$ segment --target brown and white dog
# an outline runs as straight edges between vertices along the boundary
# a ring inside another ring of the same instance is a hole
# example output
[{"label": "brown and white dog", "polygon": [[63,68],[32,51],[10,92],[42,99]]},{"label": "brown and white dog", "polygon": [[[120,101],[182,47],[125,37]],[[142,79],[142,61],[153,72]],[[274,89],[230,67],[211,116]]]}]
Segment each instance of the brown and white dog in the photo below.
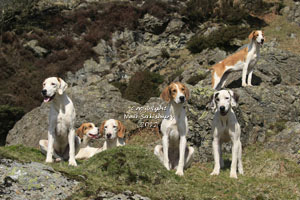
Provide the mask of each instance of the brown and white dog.
[{"label": "brown and white dog", "polygon": [[[242,71],[242,85],[243,87],[247,86],[251,86],[252,76],[254,67],[256,64],[260,56],[260,48],[264,42],[265,38],[263,33],[261,30],[257,30],[250,33],[249,37],[250,43],[246,47],[224,59],[224,60],[216,64],[212,68],[212,87],[217,90],[222,89],[225,85],[228,74],[233,71]],[[246,84],[246,77],[248,73],[248,80]]]},{"label": "brown and white dog", "polygon": [[97,127],[92,123],[84,123],[77,129],[76,134],[80,139],[81,140],[79,152],[76,154],[75,159],[86,159],[91,157],[95,155],[96,154],[101,152],[101,150],[100,148],[90,147],[89,144],[90,140],[93,139],[98,139],[99,137],[99,132]]},{"label": "brown and white dog", "polygon": [[74,127],[75,117],[75,109],[71,99],[67,95],[65,91],[68,86],[61,78],[51,77],[46,79],[43,83],[43,87],[42,94],[46,103],[51,101],[51,105],[49,115],[48,140],[40,140],[39,143],[42,153],[46,154],[46,163],[53,163],[53,156],[57,161],[62,160],[69,160],[69,165],[73,166],[77,166],[75,158],[76,148],[77,148],[75,131]]},{"label": "brown and white dog", "polygon": [[163,135],[162,141],[162,145],[157,145],[154,150],[154,154],[158,157],[161,162],[168,170],[173,169],[177,169],[176,174],[181,176],[184,174],[182,169],[186,168],[191,164],[194,151],[193,147],[188,147],[186,143],[186,136],[188,132],[188,123],[184,106],[184,102],[188,100],[189,96],[189,91],[187,87],[183,84],[179,82],[172,83],[165,88],[161,94],[161,98],[165,101],[169,103],[166,111],[166,115],[168,118],[163,119],[161,126],[161,131]]},{"label": "brown and white dog", "polygon": [[123,124],[118,120],[112,119],[110,119],[103,122],[100,127],[100,135],[104,137],[105,139],[105,141],[103,147],[102,146],[101,151],[103,151],[114,147],[123,146],[125,145],[124,137],[125,133],[125,128]]}]

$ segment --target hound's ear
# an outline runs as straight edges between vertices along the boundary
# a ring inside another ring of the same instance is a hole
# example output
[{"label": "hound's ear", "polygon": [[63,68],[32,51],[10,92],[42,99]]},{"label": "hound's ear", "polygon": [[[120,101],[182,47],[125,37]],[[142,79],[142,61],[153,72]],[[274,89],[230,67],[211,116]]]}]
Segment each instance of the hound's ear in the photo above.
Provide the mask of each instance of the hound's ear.
[{"label": "hound's ear", "polygon": [[82,124],[76,131],[76,135],[80,137],[82,139],[84,135],[83,131],[84,127],[84,124]]},{"label": "hound's ear", "polygon": [[229,90],[229,91],[231,98],[231,105],[232,107],[236,107],[237,105],[237,103],[239,99],[239,95],[235,93],[231,90]]},{"label": "hound's ear", "polygon": [[262,31],[262,35],[263,37],[265,43],[266,41],[266,37]]},{"label": "hound's ear", "polygon": [[104,128],[106,121],[106,119],[101,125],[99,129],[100,135],[102,138],[104,134]]},{"label": "hound's ear", "polygon": [[187,88],[184,84],[185,92],[184,91],[186,100],[188,100],[190,95],[188,87]]},{"label": "hound's ear", "polygon": [[66,89],[67,89],[68,85],[65,81],[60,78],[57,78],[60,84],[59,85],[58,91],[59,95],[62,95]]},{"label": "hound's ear", "polygon": [[163,91],[160,96],[160,98],[167,102],[169,102],[171,99],[169,87],[168,85]]},{"label": "hound's ear", "polygon": [[220,92],[215,92],[211,97],[211,107],[214,112],[215,112],[217,108],[216,101],[217,96],[218,98],[219,93]]},{"label": "hound's ear", "polygon": [[254,36],[255,32],[256,31],[252,31],[249,35],[248,37],[250,41],[251,40],[252,40]]},{"label": "hound's ear", "polygon": [[125,132],[125,128],[123,124],[118,120],[117,119],[118,125],[118,131],[117,136],[120,138],[124,138]]}]

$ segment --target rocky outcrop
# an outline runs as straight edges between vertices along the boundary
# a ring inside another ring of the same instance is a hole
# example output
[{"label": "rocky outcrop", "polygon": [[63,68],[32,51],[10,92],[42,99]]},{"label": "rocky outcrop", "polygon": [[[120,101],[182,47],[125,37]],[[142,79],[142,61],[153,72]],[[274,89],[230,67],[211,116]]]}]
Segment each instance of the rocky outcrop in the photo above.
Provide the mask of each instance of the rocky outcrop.
[{"label": "rocky outcrop", "polygon": [[300,2],[295,2],[295,4],[293,6],[289,7],[288,6],[284,8],[282,12],[287,15],[289,20],[292,22],[297,23],[295,24],[300,25]]},{"label": "rocky outcrop", "polygon": [[[191,92],[191,98],[187,105],[190,133],[188,137],[190,144],[195,146],[198,150],[199,156],[196,156],[196,160],[206,161],[211,160],[211,142],[210,127],[213,114],[209,107],[210,96],[215,92],[211,89],[211,80],[209,67],[225,58],[228,53],[217,48],[212,50],[205,50],[200,53],[193,55],[186,50],[187,41],[194,35],[187,27],[183,18],[175,12],[173,18],[161,19],[147,13],[139,21],[139,27],[135,30],[126,29],[117,31],[112,34],[111,42],[101,40],[92,49],[98,55],[98,59],[92,58],[85,61],[82,69],[74,73],[69,72],[65,79],[69,85],[68,94],[74,102],[77,114],[76,128],[82,123],[90,121],[99,125],[104,119],[113,118],[123,121],[130,131],[138,128],[145,122],[159,123],[162,117],[141,119],[141,113],[150,116],[165,114],[162,110],[158,112],[149,109],[143,113],[131,108],[156,108],[167,105],[156,97],[152,98],[143,106],[133,102],[123,99],[119,90],[109,83],[116,81],[128,83],[132,75],[136,72],[147,69],[165,75],[165,81],[160,87],[161,91],[171,80],[181,81],[187,84]],[[230,73],[226,87],[232,89],[241,96],[239,106],[236,110],[237,117],[242,127],[242,141],[244,146],[258,142],[268,142],[269,132],[276,132],[275,135],[286,134],[283,130],[275,128],[278,124],[293,123],[299,122],[300,107],[298,86],[300,85],[300,69],[296,67],[300,61],[297,56],[285,51],[278,49],[275,40],[271,40],[271,42],[264,45],[261,51],[261,58],[255,68],[253,79],[253,87],[241,88],[241,72]],[[47,137],[48,115],[49,106],[43,103],[42,106],[33,110],[20,120],[10,132],[7,139],[7,144],[23,144],[36,147],[40,139]],[[214,26],[207,22],[204,28],[200,28],[202,32],[210,26],[213,32]],[[125,114],[134,116],[125,119]],[[231,145],[226,145],[225,149],[229,150]]]},{"label": "rocky outcrop", "polygon": [[138,194],[134,194],[134,193],[130,191],[126,191],[124,192],[119,194],[115,194],[111,192],[99,192],[101,193],[97,195],[97,199],[112,200],[150,200],[150,198],[146,197],[144,197]]},{"label": "rocky outcrop", "polygon": [[[76,111],[76,119],[75,126],[78,127],[84,122],[94,122],[98,127],[104,120],[112,118],[118,119],[125,123],[126,127],[130,127],[135,128],[130,120],[124,120],[124,113],[127,111],[128,107],[138,107],[139,103],[131,102],[121,98],[121,94],[118,89],[113,86],[106,81],[94,81],[86,78],[86,84],[75,86],[67,90],[68,95],[73,101]],[[38,143],[40,139],[46,139],[47,137],[48,122],[49,104],[42,103],[44,104],[28,113],[19,121],[15,125],[8,135],[7,142],[9,144],[23,144],[27,146],[38,147]]]},{"label": "rocky outcrop", "polygon": [[[273,130],[268,130],[266,134],[268,135],[268,137],[266,141],[265,147],[271,149],[275,151],[278,151],[286,155],[287,157],[292,158],[300,163],[300,123],[298,122],[287,122],[285,123],[279,123],[275,124],[275,127],[273,124]],[[281,132],[280,129],[284,129]]]},{"label": "rocky outcrop", "polygon": [[38,43],[38,41],[36,40],[32,40],[23,45],[26,48],[32,51],[33,51],[33,52],[36,56],[41,57],[45,56],[48,52],[49,51],[44,48],[37,45]]},{"label": "rocky outcrop", "polygon": [[32,199],[43,199],[47,200],[54,199],[60,200],[61,199],[65,199],[73,193],[77,187],[79,183],[78,181],[72,180],[66,177],[62,174],[56,171],[51,167],[38,163],[34,162],[28,163],[22,163],[8,159],[0,159],[0,199],[13,199],[17,200]]},{"label": "rocky outcrop", "polygon": [[[231,73],[228,78],[227,88],[231,89],[240,96],[239,105],[235,110],[239,122],[242,128],[242,134],[241,138],[244,146],[260,142],[266,143],[269,146],[274,147],[273,140],[282,141],[278,138],[286,138],[287,133],[297,133],[297,124],[300,120],[299,116],[300,114],[300,94],[298,86],[300,84],[299,79],[299,69],[295,67],[300,60],[296,55],[265,45],[262,50],[261,57],[255,69],[253,80],[255,86],[243,88],[241,86],[241,72]],[[191,143],[198,147],[199,153],[198,159],[202,161],[212,160],[211,147],[212,138],[210,133],[213,114],[210,108],[210,98],[214,91],[210,88],[210,75],[202,80],[192,88],[192,97],[188,105],[190,126],[190,132],[189,139]],[[294,157],[299,148],[296,141],[289,144],[288,152],[293,152]],[[290,127],[287,122],[294,124],[292,129],[282,130],[282,126]],[[224,149],[230,151],[232,146],[225,144]],[[270,132],[276,135],[269,140]],[[283,142],[282,147],[287,146]],[[275,146],[279,145],[278,141]]]}]

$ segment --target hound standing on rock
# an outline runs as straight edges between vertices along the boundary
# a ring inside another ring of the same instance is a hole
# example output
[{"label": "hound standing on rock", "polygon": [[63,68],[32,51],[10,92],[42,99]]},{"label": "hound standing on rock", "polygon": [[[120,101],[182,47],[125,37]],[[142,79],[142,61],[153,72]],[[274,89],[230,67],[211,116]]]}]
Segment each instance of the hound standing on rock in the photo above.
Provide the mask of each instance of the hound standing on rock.
[{"label": "hound standing on rock", "polygon": [[52,101],[50,109],[49,117],[48,140],[40,140],[39,142],[42,153],[47,154],[46,159],[47,163],[53,163],[53,156],[57,161],[61,160],[65,160],[69,159],[69,165],[73,166],[77,166],[75,158],[75,148],[79,150],[79,144],[75,142],[76,137],[75,132],[74,126],[75,118],[75,109],[71,100],[65,92],[68,86],[61,78],[51,77],[46,79],[43,83],[43,87],[42,94],[44,98],[44,102],[48,102]]},{"label": "hound standing on rock", "polygon": [[[222,89],[225,85],[228,74],[233,71],[242,71],[242,87],[248,86],[252,86],[251,82],[252,78],[253,70],[260,56],[260,48],[264,42],[264,35],[261,30],[257,30],[252,32],[249,36],[250,42],[246,47],[224,59],[224,60],[216,64],[212,68],[212,87],[217,90]],[[246,84],[246,77],[248,73],[248,81]]]}]

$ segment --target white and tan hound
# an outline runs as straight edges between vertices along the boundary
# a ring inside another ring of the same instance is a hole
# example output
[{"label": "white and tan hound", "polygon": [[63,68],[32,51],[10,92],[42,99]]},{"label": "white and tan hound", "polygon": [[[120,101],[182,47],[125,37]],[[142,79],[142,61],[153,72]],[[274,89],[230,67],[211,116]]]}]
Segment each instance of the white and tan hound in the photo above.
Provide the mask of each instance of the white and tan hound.
[{"label": "white and tan hound", "polygon": [[105,141],[103,147],[102,146],[101,151],[103,151],[114,147],[123,146],[125,145],[124,137],[125,133],[125,128],[123,124],[118,120],[112,119],[110,119],[103,122],[100,127],[100,133],[105,139]]},{"label": "white and tan hound", "polygon": [[[233,71],[242,71],[242,85],[243,87],[247,86],[251,86],[252,76],[254,68],[260,56],[260,48],[264,42],[265,38],[263,33],[260,29],[255,31],[251,32],[249,36],[250,42],[246,47],[224,59],[224,60],[216,64],[212,68],[212,87],[217,90],[222,89],[225,85],[228,74]],[[246,84],[246,77],[248,73],[248,81]]]},{"label": "white and tan hound", "polygon": [[214,93],[212,103],[212,107],[215,112],[212,124],[213,144],[212,143],[213,148],[213,152],[214,158],[215,163],[213,171],[210,175],[219,175],[220,171],[220,167],[224,167],[224,163],[222,157],[221,147],[223,142],[227,142],[231,140],[232,142],[232,159],[230,175],[231,178],[237,178],[237,163],[238,165],[238,170],[240,174],[243,174],[242,155],[242,146],[240,141],[240,137],[241,133],[240,126],[232,108],[237,105],[238,96],[231,91],[222,90]]},{"label": "white and tan hound", "polygon": [[161,94],[161,98],[165,101],[169,103],[166,111],[166,115],[168,118],[163,119],[161,126],[161,131],[163,135],[162,141],[162,145],[157,145],[154,150],[154,153],[168,170],[173,169],[177,169],[176,174],[181,176],[184,175],[183,169],[188,167],[191,164],[194,151],[193,147],[188,147],[186,143],[186,136],[188,132],[188,123],[184,106],[184,102],[188,100],[189,96],[189,92],[187,87],[181,83],[177,82],[171,84],[165,88]]},{"label": "white and tan hound", "polygon": [[101,152],[101,150],[100,148],[90,147],[89,144],[90,140],[93,139],[98,139],[99,137],[99,132],[97,127],[92,123],[84,123],[77,129],[76,134],[80,139],[81,140],[79,152],[76,154],[75,159],[86,159],[91,157],[95,155],[96,154]]},{"label": "white and tan hound", "polygon": [[42,153],[46,154],[46,163],[53,163],[53,155],[56,160],[69,160],[69,165],[73,166],[77,166],[75,158],[75,151],[76,145],[78,145],[75,141],[76,138],[74,126],[75,116],[75,109],[73,105],[72,100],[66,95],[65,91],[68,86],[61,78],[51,77],[46,79],[43,83],[43,87],[42,94],[44,98],[44,102],[52,102],[50,109],[49,117],[48,140],[40,140],[39,142]]}]

